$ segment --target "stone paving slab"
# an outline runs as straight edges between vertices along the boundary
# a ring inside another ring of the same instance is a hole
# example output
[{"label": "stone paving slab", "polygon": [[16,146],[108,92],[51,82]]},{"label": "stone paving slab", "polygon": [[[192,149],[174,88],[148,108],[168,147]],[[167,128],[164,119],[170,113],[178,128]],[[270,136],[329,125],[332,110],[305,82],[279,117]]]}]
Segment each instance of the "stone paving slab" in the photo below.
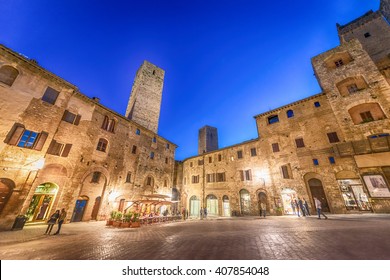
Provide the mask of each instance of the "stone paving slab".
[{"label": "stone paving slab", "polygon": [[328,220],[319,220],[314,216],[305,218],[293,216],[271,217],[264,219],[257,217],[243,217],[227,219],[189,220],[181,222],[162,223],[138,228],[118,228],[106,227],[104,222],[89,222],[64,224],[60,235],[44,235],[46,225],[25,226],[24,230],[0,232],[0,260],[49,260],[53,259],[66,260],[126,260],[130,259],[151,260],[165,259],[198,260],[260,259],[273,260],[338,260],[342,259],[361,260],[390,260],[390,214],[363,214],[361,215],[330,215]]}]

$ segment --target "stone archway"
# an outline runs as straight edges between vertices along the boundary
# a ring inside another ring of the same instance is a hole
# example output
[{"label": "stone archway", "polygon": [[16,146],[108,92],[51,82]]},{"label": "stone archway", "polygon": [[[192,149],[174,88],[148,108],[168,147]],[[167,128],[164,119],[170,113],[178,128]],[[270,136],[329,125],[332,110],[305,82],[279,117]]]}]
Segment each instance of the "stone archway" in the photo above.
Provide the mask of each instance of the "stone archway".
[{"label": "stone archway", "polygon": [[[307,181],[312,197],[313,201],[314,201],[314,197],[315,197],[321,201],[322,209],[322,211],[326,212],[330,212],[329,204],[328,203],[325,193],[322,183],[322,181],[316,178],[312,178]],[[314,202],[313,203],[314,206]]]},{"label": "stone archway", "polygon": [[32,198],[26,213],[26,215],[28,218],[27,222],[41,221],[45,220],[49,215],[59,188],[57,184],[49,182],[47,182],[37,186],[35,190]]}]

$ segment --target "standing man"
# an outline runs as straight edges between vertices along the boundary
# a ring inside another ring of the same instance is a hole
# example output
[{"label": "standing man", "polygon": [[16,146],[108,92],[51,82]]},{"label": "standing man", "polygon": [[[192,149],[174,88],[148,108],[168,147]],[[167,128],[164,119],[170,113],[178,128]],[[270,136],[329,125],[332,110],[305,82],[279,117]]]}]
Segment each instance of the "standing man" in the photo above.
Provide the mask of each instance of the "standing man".
[{"label": "standing man", "polygon": [[56,232],[53,234],[55,235],[59,234],[61,229],[62,224],[64,223],[67,215],[67,211],[66,213],[65,208],[62,208],[62,209],[59,216],[58,221],[58,228]]},{"label": "standing man", "polygon": [[301,199],[301,198],[298,197],[298,204],[300,209],[303,216],[307,216],[306,215],[303,203]]},{"label": "standing man", "polygon": [[303,199],[303,203],[306,213],[307,216],[310,216],[310,212],[308,204],[306,200],[305,199],[304,197]]},{"label": "standing man", "polygon": [[324,219],[328,219],[328,217],[323,213],[322,212],[321,201],[319,200],[315,197],[313,197],[317,211],[318,217],[318,219],[321,219],[321,214],[326,218]]},{"label": "standing man", "polygon": [[204,211],[204,216],[207,220],[207,208],[205,206]]}]

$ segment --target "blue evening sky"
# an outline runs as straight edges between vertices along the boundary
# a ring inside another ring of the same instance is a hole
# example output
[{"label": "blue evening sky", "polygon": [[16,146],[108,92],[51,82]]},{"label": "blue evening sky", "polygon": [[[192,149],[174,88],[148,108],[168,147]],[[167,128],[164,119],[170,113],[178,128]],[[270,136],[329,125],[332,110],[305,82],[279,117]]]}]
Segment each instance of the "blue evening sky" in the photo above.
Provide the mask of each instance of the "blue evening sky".
[{"label": "blue evening sky", "polygon": [[101,103],[119,113],[124,115],[136,71],[145,59],[166,70],[159,127],[159,135],[179,145],[175,157],[180,160],[197,154],[198,129],[205,125],[218,127],[220,147],[230,146],[257,137],[256,123],[252,116],[321,92],[314,77],[310,58],[339,44],[335,23],[345,24],[368,11],[379,9],[379,0],[292,0],[271,1],[249,0],[205,0],[191,1],[181,0],[115,1],[37,0],[33,1],[17,0],[1,0],[0,5],[0,43],[37,61],[40,65],[75,85],[86,95],[100,97]]}]

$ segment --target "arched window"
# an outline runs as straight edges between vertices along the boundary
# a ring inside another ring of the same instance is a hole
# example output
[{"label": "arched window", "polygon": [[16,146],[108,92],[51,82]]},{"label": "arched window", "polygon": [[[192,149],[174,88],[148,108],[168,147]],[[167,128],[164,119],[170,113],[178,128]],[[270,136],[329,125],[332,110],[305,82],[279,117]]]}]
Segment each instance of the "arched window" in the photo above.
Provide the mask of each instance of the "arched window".
[{"label": "arched window", "polygon": [[287,118],[291,118],[294,117],[294,113],[293,110],[289,110],[286,112]]},{"label": "arched window", "polygon": [[386,118],[379,104],[377,103],[364,103],[351,108],[348,111],[351,117],[353,122],[355,125],[369,122]]},{"label": "arched window", "polygon": [[12,85],[19,74],[18,70],[11,66],[7,65],[0,67],[0,82],[1,82],[9,86],[13,86]]},{"label": "arched window", "polygon": [[108,141],[106,139],[102,138],[100,138],[96,149],[99,151],[103,152],[107,152],[106,151],[108,145]]},{"label": "arched window", "polygon": [[358,93],[363,90],[367,88],[368,86],[363,77],[364,76],[359,75],[354,77],[349,77],[337,83],[336,85],[342,97],[343,96],[344,97]]}]

